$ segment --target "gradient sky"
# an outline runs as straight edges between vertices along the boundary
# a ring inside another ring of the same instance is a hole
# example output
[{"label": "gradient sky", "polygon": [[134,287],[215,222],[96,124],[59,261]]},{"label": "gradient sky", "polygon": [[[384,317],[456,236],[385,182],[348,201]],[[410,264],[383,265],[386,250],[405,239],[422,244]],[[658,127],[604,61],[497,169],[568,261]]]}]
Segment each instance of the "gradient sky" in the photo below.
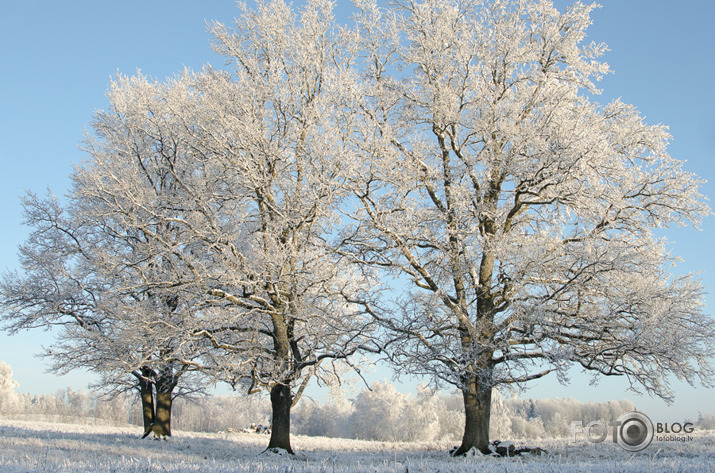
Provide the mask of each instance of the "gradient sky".
[{"label": "gradient sky", "polygon": [[[131,75],[139,69],[148,76],[163,78],[179,72],[185,67],[198,69],[205,63],[221,66],[225,60],[211,51],[206,21],[216,20],[229,24],[238,12],[232,0],[133,0],[111,1],[81,0],[4,0],[0,5],[0,218],[0,271],[17,268],[17,247],[26,237],[18,197],[28,189],[42,194],[48,187],[59,196],[67,190],[72,165],[83,161],[77,146],[95,111],[106,107],[105,91],[111,76],[119,72]],[[602,103],[618,97],[638,107],[648,123],[669,125],[673,139],[669,150],[673,156],[687,161],[685,168],[712,182],[715,178],[715,91],[715,30],[712,26],[715,4],[710,0],[602,0],[603,7],[595,11],[589,39],[607,43],[611,51],[604,58],[615,72],[601,81]],[[588,386],[589,378],[575,370],[567,387],[548,377],[536,382],[521,397],[572,397],[585,402],[629,398],[654,420],[674,421],[697,417],[698,411],[715,412],[715,390],[675,383],[677,396],[674,405],[628,393],[625,379],[603,379],[598,385]],[[52,334],[37,331],[10,337],[0,332],[0,359],[11,365],[22,392],[51,393],[62,387],[87,388],[87,374],[75,373],[62,377],[45,373],[46,364],[34,356],[42,345],[51,345]],[[674,242],[671,253],[684,257],[677,271],[699,273],[709,293],[715,288],[713,237],[715,233],[715,216],[704,221],[701,230],[686,228],[669,230],[664,234]],[[347,22],[349,2],[338,1],[338,19]],[[417,380],[402,379],[398,388],[411,391]],[[380,368],[372,378],[391,377],[388,369]],[[701,192],[713,197],[713,183],[706,183]],[[713,295],[709,297],[707,311],[712,315]],[[561,8],[571,2],[558,0],[554,3]]]}]

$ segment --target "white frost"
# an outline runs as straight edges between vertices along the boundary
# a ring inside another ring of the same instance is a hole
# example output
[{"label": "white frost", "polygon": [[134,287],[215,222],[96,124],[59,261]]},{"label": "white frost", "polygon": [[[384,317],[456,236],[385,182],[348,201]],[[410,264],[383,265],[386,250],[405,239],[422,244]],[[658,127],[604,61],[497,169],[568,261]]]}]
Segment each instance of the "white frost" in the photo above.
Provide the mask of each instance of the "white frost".
[{"label": "white frost", "polygon": [[715,432],[696,431],[692,443],[655,442],[645,450],[634,455],[613,444],[590,445],[583,442],[570,443],[568,439],[541,440],[539,446],[549,450],[549,455],[508,458],[496,458],[479,454],[463,458],[450,458],[447,453],[452,444],[438,443],[393,443],[297,436],[292,440],[297,456],[261,455],[265,448],[265,437],[247,434],[207,434],[176,432],[169,442],[139,440],[136,427],[116,427],[30,422],[0,419],[0,471],[10,473],[105,471],[121,473],[159,471],[172,473],[185,472],[217,473],[222,472],[331,472],[378,473],[429,472],[456,473],[477,471],[484,472],[582,472],[586,473],[676,471],[703,472],[712,471],[712,459],[715,455]]}]

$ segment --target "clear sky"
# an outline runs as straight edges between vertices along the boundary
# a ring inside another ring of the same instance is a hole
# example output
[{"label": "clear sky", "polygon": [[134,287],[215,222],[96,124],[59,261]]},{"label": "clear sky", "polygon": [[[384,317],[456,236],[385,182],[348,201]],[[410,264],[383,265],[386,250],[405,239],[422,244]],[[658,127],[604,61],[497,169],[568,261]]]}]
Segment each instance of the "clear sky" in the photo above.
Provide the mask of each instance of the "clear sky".
[{"label": "clear sky", "polygon": [[[105,90],[112,75],[119,72],[131,75],[139,69],[146,75],[162,78],[178,73],[184,66],[198,70],[205,62],[221,66],[225,60],[211,51],[206,21],[216,20],[229,24],[238,11],[232,0],[133,0],[111,1],[81,0],[3,0],[0,4],[0,248],[0,271],[17,268],[17,247],[26,237],[18,198],[26,189],[42,193],[49,187],[59,196],[67,190],[72,165],[84,159],[77,146],[95,111],[106,106]],[[687,161],[686,169],[710,181],[715,180],[715,52],[715,30],[712,26],[715,4],[710,0],[602,0],[603,7],[593,13],[594,24],[589,31],[590,39],[610,45],[605,59],[615,71],[601,82],[603,102],[619,97],[637,106],[650,124],[668,124],[673,138],[670,149],[671,155]],[[715,412],[715,390],[676,383],[677,397],[673,405],[626,392],[627,383],[620,379],[605,379],[595,386],[588,386],[588,378],[575,371],[567,388],[546,377],[520,395],[534,397],[573,397],[582,401],[630,398],[654,419],[673,420],[697,416],[698,411]],[[86,388],[86,374],[78,373],[60,377],[45,373],[46,364],[33,356],[52,341],[51,333],[31,332],[12,337],[0,333],[0,359],[11,365],[22,392],[49,393],[63,387]],[[671,253],[684,257],[677,271],[700,273],[708,292],[715,290],[714,250],[715,216],[705,220],[700,231],[689,228],[670,230],[665,235],[674,242]],[[338,0],[338,18],[347,21],[349,2]],[[401,390],[410,390],[416,381],[402,380]],[[702,190],[705,195],[715,195],[711,181]],[[391,376],[383,368],[374,377]],[[708,301],[708,313],[713,313],[712,294]],[[556,0],[556,5],[562,8],[571,2]]]}]

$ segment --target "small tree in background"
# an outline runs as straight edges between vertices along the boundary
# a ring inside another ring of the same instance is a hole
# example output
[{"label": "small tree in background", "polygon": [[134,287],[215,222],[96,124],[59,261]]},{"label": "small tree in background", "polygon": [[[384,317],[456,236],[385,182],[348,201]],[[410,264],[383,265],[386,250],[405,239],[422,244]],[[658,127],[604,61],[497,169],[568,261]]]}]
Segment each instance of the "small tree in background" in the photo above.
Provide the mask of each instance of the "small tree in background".
[{"label": "small tree in background", "polygon": [[14,391],[19,385],[13,378],[13,373],[11,367],[3,361],[0,361],[0,414],[13,414],[19,411],[21,404],[21,397]]}]

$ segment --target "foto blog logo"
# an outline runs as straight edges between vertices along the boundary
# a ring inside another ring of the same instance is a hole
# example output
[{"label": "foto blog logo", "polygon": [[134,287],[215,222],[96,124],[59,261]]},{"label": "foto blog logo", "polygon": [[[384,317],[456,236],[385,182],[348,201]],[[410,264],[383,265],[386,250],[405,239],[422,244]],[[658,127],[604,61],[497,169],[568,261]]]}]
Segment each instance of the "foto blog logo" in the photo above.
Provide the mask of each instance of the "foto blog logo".
[{"label": "foto blog logo", "polygon": [[661,441],[672,441],[687,442],[692,441],[693,437],[689,435],[695,430],[694,424],[690,422],[680,423],[653,423],[648,416],[640,412],[635,411],[624,414],[614,421],[606,422],[602,420],[590,422],[584,427],[580,421],[571,422],[571,440],[576,441],[576,434],[583,434],[589,442],[596,444],[605,441],[610,435],[613,442],[630,452],[638,452],[649,446],[654,439]]},{"label": "foto blog logo", "polygon": [[575,441],[577,433],[583,433],[588,441],[592,443],[602,443],[610,434],[612,441],[628,451],[635,452],[645,449],[652,442],[654,434],[654,427],[652,422],[645,414],[635,411],[624,414],[614,421],[606,422],[601,420],[590,422],[584,428],[579,420],[571,423],[572,441]]}]

